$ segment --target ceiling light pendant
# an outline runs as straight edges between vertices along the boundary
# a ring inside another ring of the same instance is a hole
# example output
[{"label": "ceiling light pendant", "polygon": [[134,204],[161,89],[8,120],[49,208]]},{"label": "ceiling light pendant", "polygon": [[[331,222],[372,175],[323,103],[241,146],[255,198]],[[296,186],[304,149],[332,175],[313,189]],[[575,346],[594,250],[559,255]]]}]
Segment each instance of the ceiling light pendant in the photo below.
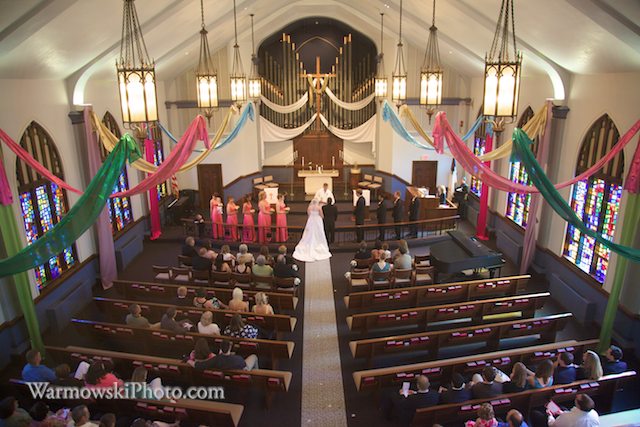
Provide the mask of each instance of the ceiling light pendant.
[{"label": "ceiling light pendant", "polygon": [[213,114],[213,110],[218,107],[218,89],[217,74],[213,66],[213,62],[211,56],[208,41],[208,33],[205,27],[203,1],[201,0],[201,27],[200,34],[201,38],[200,47],[200,52],[198,66],[195,74],[196,76],[197,99],[198,107],[203,110],[204,115],[210,120]]},{"label": "ceiling light pendant", "polygon": [[383,99],[387,97],[387,77],[385,74],[384,65],[383,36],[383,23],[384,13],[380,13],[381,19],[381,29],[380,48],[380,52],[377,58],[377,74],[375,78],[374,83],[375,96],[379,99]]},{"label": "ceiling light pendant", "polygon": [[253,23],[254,19],[254,14],[250,14],[251,20],[252,51],[251,60],[252,64],[251,68],[251,72],[248,81],[248,90],[249,98],[255,101],[259,100],[261,93],[261,78],[258,71],[259,59],[255,52],[254,33],[254,27]]},{"label": "ceiling light pendant", "polygon": [[402,37],[402,23],[403,1],[400,0],[400,13],[399,36],[399,40],[397,46],[397,53],[395,65],[392,77],[392,101],[396,103],[399,107],[406,99],[407,87],[407,75],[404,61]]},{"label": "ceiling light pendant", "polygon": [[437,28],[435,25],[435,6],[436,0],[433,0],[433,7],[432,24],[430,28],[425,55],[420,75],[420,94],[419,99],[420,105],[427,106],[427,112],[430,122],[432,116],[435,112],[435,106],[440,105],[442,101],[443,71],[441,66],[437,34]]},{"label": "ceiling light pendant", "polygon": [[[513,117],[517,115],[518,99],[521,73],[522,53],[517,51],[515,29],[513,0],[502,0],[500,14],[497,22],[496,29],[490,51],[485,57],[484,90],[483,114],[487,116],[502,117]],[[509,45],[511,41],[513,45],[512,52]]]},{"label": "ceiling light pendant", "polygon": [[120,50],[120,55],[116,62],[117,75],[122,116],[124,125],[138,124],[158,121],[158,115],[155,74],[155,62],[150,60],[144,40],[133,0],[124,0],[122,34]]},{"label": "ceiling light pendant", "polygon": [[230,78],[231,94],[231,100],[239,105],[240,105],[247,100],[246,77],[243,70],[239,47],[237,40],[237,28],[236,5],[236,0],[233,1],[234,18],[234,56]]}]

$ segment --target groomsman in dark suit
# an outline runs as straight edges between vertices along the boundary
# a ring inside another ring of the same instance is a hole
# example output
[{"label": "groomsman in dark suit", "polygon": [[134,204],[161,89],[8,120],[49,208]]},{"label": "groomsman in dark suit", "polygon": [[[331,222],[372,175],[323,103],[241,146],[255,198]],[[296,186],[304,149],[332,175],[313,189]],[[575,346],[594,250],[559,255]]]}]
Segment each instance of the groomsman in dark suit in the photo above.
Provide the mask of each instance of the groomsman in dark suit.
[{"label": "groomsman in dark suit", "polygon": [[323,205],[322,208],[324,219],[324,225],[325,233],[328,243],[334,243],[335,237],[335,223],[337,219],[338,215],[338,211],[336,206],[335,206],[331,197],[327,198],[327,204]]},{"label": "groomsman in dark suit", "polygon": [[[362,194],[362,189],[355,190],[358,197],[353,213],[354,213],[356,227],[358,225],[364,225],[365,219],[365,214],[366,208],[365,203],[365,199]],[[356,232],[356,239],[358,243],[364,240],[364,231],[362,228],[358,228]]]},{"label": "groomsman in dark suit", "polygon": [[[403,218],[403,202],[400,196],[400,191],[395,191],[394,194],[394,198],[392,215],[394,223],[402,222]],[[396,240],[401,239],[401,226],[397,225],[395,227],[395,236]]]},{"label": "groomsman in dark suit", "polygon": [[[410,202],[409,211],[409,221],[418,221],[419,205],[420,200],[414,196]],[[408,228],[410,228],[410,236],[416,238],[417,236],[417,225],[412,225]]]},{"label": "groomsman in dark suit", "polygon": [[[381,225],[386,223],[387,211],[387,207],[385,202],[385,198],[383,194],[378,194],[378,202],[376,210],[377,222]],[[380,226],[379,229],[379,233],[378,240],[383,241],[385,240],[385,236],[384,227]]]}]

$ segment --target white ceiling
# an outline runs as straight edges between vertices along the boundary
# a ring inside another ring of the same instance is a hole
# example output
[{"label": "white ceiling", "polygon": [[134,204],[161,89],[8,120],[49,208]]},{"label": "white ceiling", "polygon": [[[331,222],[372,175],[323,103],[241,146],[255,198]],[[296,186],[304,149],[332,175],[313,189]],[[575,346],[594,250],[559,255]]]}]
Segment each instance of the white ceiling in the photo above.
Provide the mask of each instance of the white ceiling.
[{"label": "white ceiling", "polygon": [[[0,0],[0,78],[52,79],[87,78],[91,76],[112,74],[121,36],[122,0]],[[640,70],[640,0],[516,0],[516,30],[519,46],[525,57],[524,74],[539,74],[553,70],[561,75],[569,73],[591,74]],[[379,43],[379,12],[385,12],[385,33],[397,38],[400,0],[237,0],[239,37],[245,41],[249,36],[249,13],[255,13],[257,42],[295,20],[305,16],[328,16],[345,22]],[[156,59],[159,79],[170,79],[196,65],[199,42],[200,13],[198,0],[135,0],[150,56]],[[464,75],[473,76],[481,72],[484,56],[491,42],[501,0],[440,0],[437,4],[436,23],[439,29],[441,55],[444,62]],[[205,16],[212,50],[227,46],[233,37],[232,0],[205,0]],[[431,19],[431,0],[404,0],[403,37],[413,46],[424,47]],[[394,46],[386,43],[387,68],[391,67]]]}]

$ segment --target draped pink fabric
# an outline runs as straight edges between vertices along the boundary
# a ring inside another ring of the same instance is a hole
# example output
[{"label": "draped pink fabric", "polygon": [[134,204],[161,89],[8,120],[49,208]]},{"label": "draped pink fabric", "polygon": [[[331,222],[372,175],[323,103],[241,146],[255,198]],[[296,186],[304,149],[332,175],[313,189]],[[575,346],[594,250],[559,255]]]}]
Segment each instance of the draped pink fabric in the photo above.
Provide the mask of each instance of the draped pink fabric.
[{"label": "draped pink fabric", "polygon": [[0,204],[5,206],[13,204],[13,197],[6,174],[5,170],[2,156],[0,156]]},{"label": "draped pink fabric", "polygon": [[640,193],[640,137],[639,142],[636,148],[630,169],[626,179],[624,183],[624,189],[631,193],[636,194]]},{"label": "draped pink fabric", "polygon": [[[151,231],[150,240],[157,240],[162,234],[157,189],[156,184],[149,189],[149,205],[151,225]],[[145,141],[145,154],[146,160],[153,164],[154,161],[154,152],[155,148],[154,141],[147,139]],[[148,180],[154,175],[149,175],[146,179],[141,182],[141,184]]]},{"label": "draped pink fabric", "polygon": [[[100,275],[103,288],[108,289],[113,286],[113,282],[117,277],[117,270],[114,244],[110,219],[106,204],[95,225],[97,233],[100,270]],[[91,107],[85,107],[83,112],[84,118],[84,123],[87,147],[88,163],[89,172],[90,176],[95,176],[102,163],[97,139],[91,125]]]},{"label": "draped pink fabric", "polygon": [[[481,240],[488,240],[489,238],[486,226],[488,214],[488,200],[490,187],[483,182],[481,187],[480,204],[476,227],[476,236]],[[485,140],[485,151],[490,152],[493,148],[493,134],[487,134]],[[491,162],[483,162],[483,166],[491,170],[490,168]]]},{"label": "draped pink fabric", "polygon": [[[494,172],[483,164],[469,149],[452,128],[447,119],[445,112],[439,112],[436,116],[433,132],[434,140],[441,144],[445,138],[453,156],[467,172],[482,180],[484,184],[501,191],[521,193],[535,193],[540,192],[533,186],[523,185],[515,183],[508,179]],[[594,174],[617,155],[632,139],[640,129],[640,120],[638,120],[620,139],[613,149],[586,171],[579,175],[567,181],[555,185],[556,190],[567,187]]]}]

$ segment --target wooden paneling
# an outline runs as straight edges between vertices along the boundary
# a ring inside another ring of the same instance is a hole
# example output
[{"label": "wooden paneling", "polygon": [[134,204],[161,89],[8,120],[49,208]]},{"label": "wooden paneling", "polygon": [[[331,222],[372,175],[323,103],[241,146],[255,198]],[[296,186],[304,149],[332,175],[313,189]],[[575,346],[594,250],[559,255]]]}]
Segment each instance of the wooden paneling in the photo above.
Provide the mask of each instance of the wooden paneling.
[{"label": "wooden paneling", "polygon": [[435,194],[436,192],[437,169],[438,163],[437,161],[427,161],[424,160],[420,161],[413,161],[412,170],[412,184],[417,187],[425,187],[429,189],[430,194]]},{"label": "wooden paneling", "polygon": [[309,168],[306,166],[310,161],[315,169],[316,165],[320,165],[325,169],[332,169],[332,157],[335,157],[335,170],[337,168],[341,176],[343,164],[338,153],[343,149],[343,140],[342,140],[327,132],[316,133],[312,132],[294,139],[293,144],[293,149],[298,152],[298,160],[296,166],[296,171],[301,168],[301,163],[303,156],[305,163],[305,169]]},{"label": "wooden paneling", "polygon": [[218,193],[223,200],[224,201],[223,195],[222,172],[221,164],[197,164],[198,184],[200,199],[200,208],[208,208],[211,197],[214,193]]}]

